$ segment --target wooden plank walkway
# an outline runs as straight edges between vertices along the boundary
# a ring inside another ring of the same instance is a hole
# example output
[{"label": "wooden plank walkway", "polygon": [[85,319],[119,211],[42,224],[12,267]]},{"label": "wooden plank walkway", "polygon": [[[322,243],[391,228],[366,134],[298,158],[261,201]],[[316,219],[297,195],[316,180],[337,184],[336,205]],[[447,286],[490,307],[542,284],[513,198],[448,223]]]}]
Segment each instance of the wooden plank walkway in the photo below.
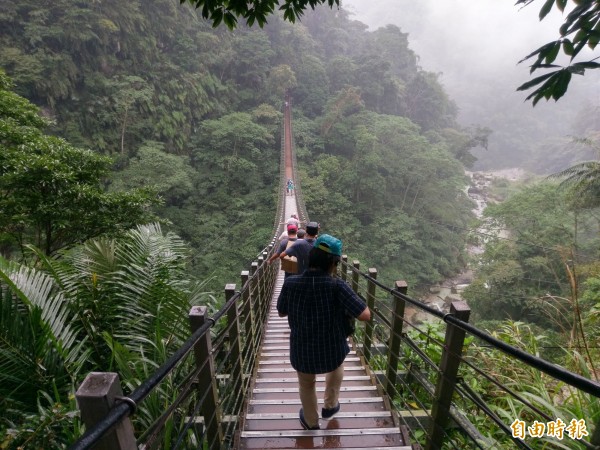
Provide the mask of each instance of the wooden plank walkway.
[{"label": "wooden plank walkway", "polygon": [[[286,318],[279,318],[276,309],[276,304],[283,282],[283,272],[280,272],[272,299],[269,317],[261,350],[258,370],[252,384],[252,393],[242,423],[238,449],[317,449],[322,448],[353,449],[410,450],[407,434],[402,432],[390,410],[355,351],[351,351],[345,362],[345,373],[340,395],[341,411],[330,420],[320,419],[321,430],[304,430],[299,421],[298,414],[301,406],[298,391],[298,383],[295,370],[291,367],[289,359],[289,336],[290,332]],[[317,376],[317,390],[321,408],[324,386],[324,376]]]}]

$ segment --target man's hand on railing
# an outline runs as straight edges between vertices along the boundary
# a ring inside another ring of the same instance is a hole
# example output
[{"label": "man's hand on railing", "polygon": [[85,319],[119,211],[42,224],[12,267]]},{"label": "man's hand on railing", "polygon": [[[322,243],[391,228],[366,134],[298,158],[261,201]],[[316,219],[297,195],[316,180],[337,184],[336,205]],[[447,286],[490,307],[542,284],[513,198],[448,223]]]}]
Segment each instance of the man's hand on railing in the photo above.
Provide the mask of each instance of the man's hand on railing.
[{"label": "man's hand on railing", "polygon": [[356,319],[360,321],[370,321],[371,319],[371,313],[369,308],[367,306],[363,311]]}]

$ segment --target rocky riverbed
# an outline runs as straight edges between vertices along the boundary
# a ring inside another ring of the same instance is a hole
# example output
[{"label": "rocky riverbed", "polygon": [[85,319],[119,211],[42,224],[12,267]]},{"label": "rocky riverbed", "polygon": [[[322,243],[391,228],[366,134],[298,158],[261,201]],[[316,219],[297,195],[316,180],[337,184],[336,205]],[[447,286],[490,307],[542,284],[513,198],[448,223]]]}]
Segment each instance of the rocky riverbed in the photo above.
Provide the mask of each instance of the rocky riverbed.
[{"label": "rocky riverbed", "polygon": [[[477,218],[482,217],[483,211],[491,200],[489,194],[489,187],[494,179],[503,178],[513,182],[521,179],[526,175],[522,169],[515,168],[495,171],[477,172],[465,172],[470,179],[470,183],[466,190],[468,196],[474,201],[476,205],[473,211]],[[474,280],[474,273],[472,268],[467,267],[464,271],[452,278],[448,279],[437,285],[430,287],[428,294],[420,299],[425,303],[441,312],[448,313],[451,301],[462,300],[461,292]],[[406,315],[409,322],[416,324],[436,318],[415,308],[407,306]],[[471,255],[477,255],[483,253],[484,249],[483,245],[468,245],[467,252]],[[480,231],[486,232],[485,228]]]}]

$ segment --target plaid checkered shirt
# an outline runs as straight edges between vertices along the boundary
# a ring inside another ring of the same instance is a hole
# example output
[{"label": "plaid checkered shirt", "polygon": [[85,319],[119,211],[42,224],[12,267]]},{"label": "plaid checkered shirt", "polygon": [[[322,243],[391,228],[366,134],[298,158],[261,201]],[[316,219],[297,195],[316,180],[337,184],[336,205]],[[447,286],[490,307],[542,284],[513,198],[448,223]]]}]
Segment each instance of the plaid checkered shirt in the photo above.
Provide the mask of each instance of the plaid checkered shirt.
[{"label": "plaid checkered shirt", "polygon": [[343,326],[344,310],[354,317],[359,316],[367,306],[343,280],[334,278],[322,271],[308,270],[302,274],[288,277],[284,283],[277,304],[278,313],[288,315],[288,322],[291,330],[290,339],[290,356],[292,367],[299,372],[315,374],[330,373],[341,364],[349,352],[349,348]]}]

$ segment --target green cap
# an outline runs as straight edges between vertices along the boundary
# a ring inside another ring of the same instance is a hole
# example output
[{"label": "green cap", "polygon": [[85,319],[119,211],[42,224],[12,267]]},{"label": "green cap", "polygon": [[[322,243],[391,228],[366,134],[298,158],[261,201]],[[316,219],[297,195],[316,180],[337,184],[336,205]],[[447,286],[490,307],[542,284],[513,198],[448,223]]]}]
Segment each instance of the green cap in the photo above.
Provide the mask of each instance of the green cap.
[{"label": "green cap", "polygon": [[323,234],[318,237],[314,244],[314,247],[318,248],[328,253],[338,256],[342,257],[342,241],[332,236],[327,234]]}]

